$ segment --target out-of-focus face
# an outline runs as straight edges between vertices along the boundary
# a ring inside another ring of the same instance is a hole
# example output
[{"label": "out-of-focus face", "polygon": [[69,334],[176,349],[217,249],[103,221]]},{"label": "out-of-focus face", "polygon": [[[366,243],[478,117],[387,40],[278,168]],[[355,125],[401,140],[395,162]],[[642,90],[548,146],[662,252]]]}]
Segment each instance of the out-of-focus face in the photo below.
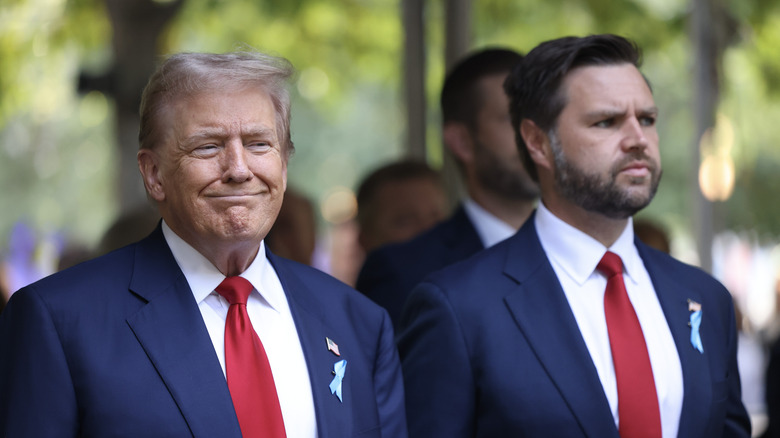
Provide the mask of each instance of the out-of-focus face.
[{"label": "out-of-focus face", "polygon": [[360,231],[361,235],[360,240],[362,245],[367,252],[385,244],[407,240],[430,228],[445,218],[447,214],[447,201],[446,196],[440,184],[429,178],[413,178],[384,184],[378,189],[372,204],[373,213],[366,227]]},{"label": "out-of-focus face", "polygon": [[504,197],[512,199],[533,199],[538,196],[538,186],[528,175],[521,161],[509,112],[509,99],[502,86],[508,74],[498,74],[483,78],[479,85],[482,95],[482,106],[477,116],[476,130],[473,134],[474,138],[474,163],[477,177],[485,188]]},{"label": "out-of-focus face", "polygon": [[158,203],[162,217],[175,233],[200,251],[211,246],[258,246],[274,222],[280,209],[286,185],[286,161],[276,132],[276,117],[271,98],[263,90],[242,88],[201,93],[173,104],[164,113],[160,125],[168,129],[155,149],[139,152],[139,162],[143,161],[142,154],[147,154],[155,165],[146,170],[141,166],[148,192]]},{"label": "out-of-focus face", "polygon": [[601,213],[612,218],[626,218],[648,205],[655,193],[662,173],[656,125],[657,111],[651,91],[638,69],[630,64],[591,66],[579,68],[569,73],[562,86],[567,98],[567,103],[560,115],[551,139],[555,162],[555,189],[559,196],[572,204],[589,211]]}]

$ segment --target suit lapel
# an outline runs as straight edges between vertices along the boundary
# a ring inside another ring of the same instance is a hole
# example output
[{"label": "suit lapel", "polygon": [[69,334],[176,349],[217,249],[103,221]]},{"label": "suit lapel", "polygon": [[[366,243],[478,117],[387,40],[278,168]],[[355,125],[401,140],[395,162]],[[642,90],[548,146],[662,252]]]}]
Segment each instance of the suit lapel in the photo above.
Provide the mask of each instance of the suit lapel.
[{"label": "suit lapel", "polygon": [[507,261],[503,273],[519,283],[516,290],[505,298],[506,303],[524,337],[580,424],[587,437],[618,437],[608,402],[602,388],[599,377],[557,277],[538,240],[532,216],[515,236],[509,241]]},{"label": "suit lapel", "polygon": [[313,292],[291,272],[285,261],[268,252],[268,257],[277,273],[287,297],[307,364],[315,408],[319,438],[337,438],[348,435],[352,424],[353,399],[350,395],[349,377],[352,370],[348,365],[343,382],[343,397],[341,402],[330,390],[329,386],[334,377],[333,373],[335,363],[345,359],[349,365],[349,351],[340,351],[341,356],[337,356],[327,349],[326,336],[330,337],[338,344],[338,332],[326,323],[327,319],[317,301]]},{"label": "suit lapel", "polygon": [[226,382],[217,357],[201,315],[185,277],[181,272],[164,240],[159,226],[151,236],[137,245],[135,260],[136,265],[130,287],[132,291],[148,301],[137,313],[128,318],[127,322],[158,372],[180,409],[194,436],[241,437],[240,431]]},{"label": "suit lapel", "polygon": [[707,428],[705,420],[710,416],[708,411],[710,404],[704,401],[711,399],[710,371],[705,354],[699,353],[690,342],[691,328],[688,324],[690,316],[688,308],[688,299],[702,303],[698,290],[691,289],[687,290],[680,286],[681,279],[669,277],[668,270],[661,267],[662,261],[637,240],[636,245],[651,279],[674,340],[682,367],[684,392],[679,431],[678,436],[693,437]]}]

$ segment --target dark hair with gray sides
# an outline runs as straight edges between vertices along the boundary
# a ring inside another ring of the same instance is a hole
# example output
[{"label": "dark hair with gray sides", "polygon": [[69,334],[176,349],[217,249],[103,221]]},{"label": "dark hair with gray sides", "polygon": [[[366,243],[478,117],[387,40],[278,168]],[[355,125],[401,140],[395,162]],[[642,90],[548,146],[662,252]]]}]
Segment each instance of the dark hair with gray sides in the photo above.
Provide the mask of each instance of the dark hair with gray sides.
[{"label": "dark hair with gray sides", "polygon": [[520,133],[520,124],[523,119],[529,119],[545,132],[549,132],[555,128],[558,117],[567,103],[567,97],[561,87],[564,78],[573,70],[584,66],[631,64],[638,68],[641,64],[641,52],[635,43],[617,35],[604,34],[584,37],[566,37],[541,43],[526,55],[522,61],[511,72],[504,85],[505,90],[510,99],[510,112],[520,155],[529,174],[534,180],[538,181],[537,171]]},{"label": "dark hair with gray sides", "polygon": [[169,105],[202,92],[247,87],[257,87],[268,93],[274,105],[276,116],[277,133],[285,158],[289,158],[295,150],[290,133],[290,99],[287,85],[294,72],[292,65],[286,59],[256,52],[246,51],[221,54],[201,53],[181,53],[173,55],[164,60],[151,77],[143,92],[140,108],[140,120],[139,143],[140,148],[153,149],[159,140],[160,132],[159,120],[161,112]]}]

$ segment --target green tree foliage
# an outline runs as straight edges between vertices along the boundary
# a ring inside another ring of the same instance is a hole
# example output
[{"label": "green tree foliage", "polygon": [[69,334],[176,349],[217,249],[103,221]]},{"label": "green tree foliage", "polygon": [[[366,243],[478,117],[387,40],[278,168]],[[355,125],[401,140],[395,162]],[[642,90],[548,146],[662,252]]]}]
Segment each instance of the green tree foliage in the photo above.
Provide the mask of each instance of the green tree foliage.
[{"label": "green tree foliage", "polygon": [[[403,153],[404,120],[401,93],[403,33],[399,0],[187,0],[160,43],[160,54],[185,50],[222,52],[248,46],[288,57],[300,72],[294,85],[293,136],[298,151],[290,165],[290,183],[318,201],[337,185],[352,188],[369,169]],[[40,229],[64,229],[87,242],[94,242],[116,212],[114,184],[117,161],[111,99],[97,92],[81,95],[77,91],[79,73],[103,74],[112,62],[111,29],[101,0],[6,0],[0,3],[0,183],[0,247],[13,223],[24,218]],[[567,35],[613,32],[633,38],[645,49],[645,72],[653,84],[661,115],[659,125],[666,174],[658,197],[647,212],[682,233],[689,228],[694,136],[692,95],[692,56],[688,25],[691,6],[686,0],[550,0],[542,1],[474,0],[474,47],[501,45],[525,51],[546,39]],[[778,162],[777,146],[780,86],[780,7],[775,0],[729,0],[733,36],[724,60],[723,98],[720,110],[734,125],[735,142],[731,151],[737,175],[734,196],[721,205],[726,225],[733,228],[754,228],[773,236],[780,234],[780,214],[774,211]],[[429,120],[432,146],[438,146],[438,96],[443,76],[443,0],[426,2]]]}]

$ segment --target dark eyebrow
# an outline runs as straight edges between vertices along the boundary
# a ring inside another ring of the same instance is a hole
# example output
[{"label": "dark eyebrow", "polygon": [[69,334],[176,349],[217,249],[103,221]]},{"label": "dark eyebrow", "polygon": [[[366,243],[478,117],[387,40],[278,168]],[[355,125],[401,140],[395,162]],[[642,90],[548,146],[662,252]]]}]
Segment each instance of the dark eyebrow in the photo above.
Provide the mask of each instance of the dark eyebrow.
[{"label": "dark eyebrow", "polygon": [[[627,112],[623,109],[601,109],[590,112],[585,115],[588,119],[594,120],[605,119],[624,116]],[[650,106],[652,107],[641,108],[637,110],[637,114],[644,116],[656,116],[658,113],[658,108],[655,106]]]},{"label": "dark eyebrow", "polygon": [[659,112],[658,108],[655,106],[651,106],[653,107],[649,107],[638,109],[638,113],[643,115],[646,116],[657,116]]}]

